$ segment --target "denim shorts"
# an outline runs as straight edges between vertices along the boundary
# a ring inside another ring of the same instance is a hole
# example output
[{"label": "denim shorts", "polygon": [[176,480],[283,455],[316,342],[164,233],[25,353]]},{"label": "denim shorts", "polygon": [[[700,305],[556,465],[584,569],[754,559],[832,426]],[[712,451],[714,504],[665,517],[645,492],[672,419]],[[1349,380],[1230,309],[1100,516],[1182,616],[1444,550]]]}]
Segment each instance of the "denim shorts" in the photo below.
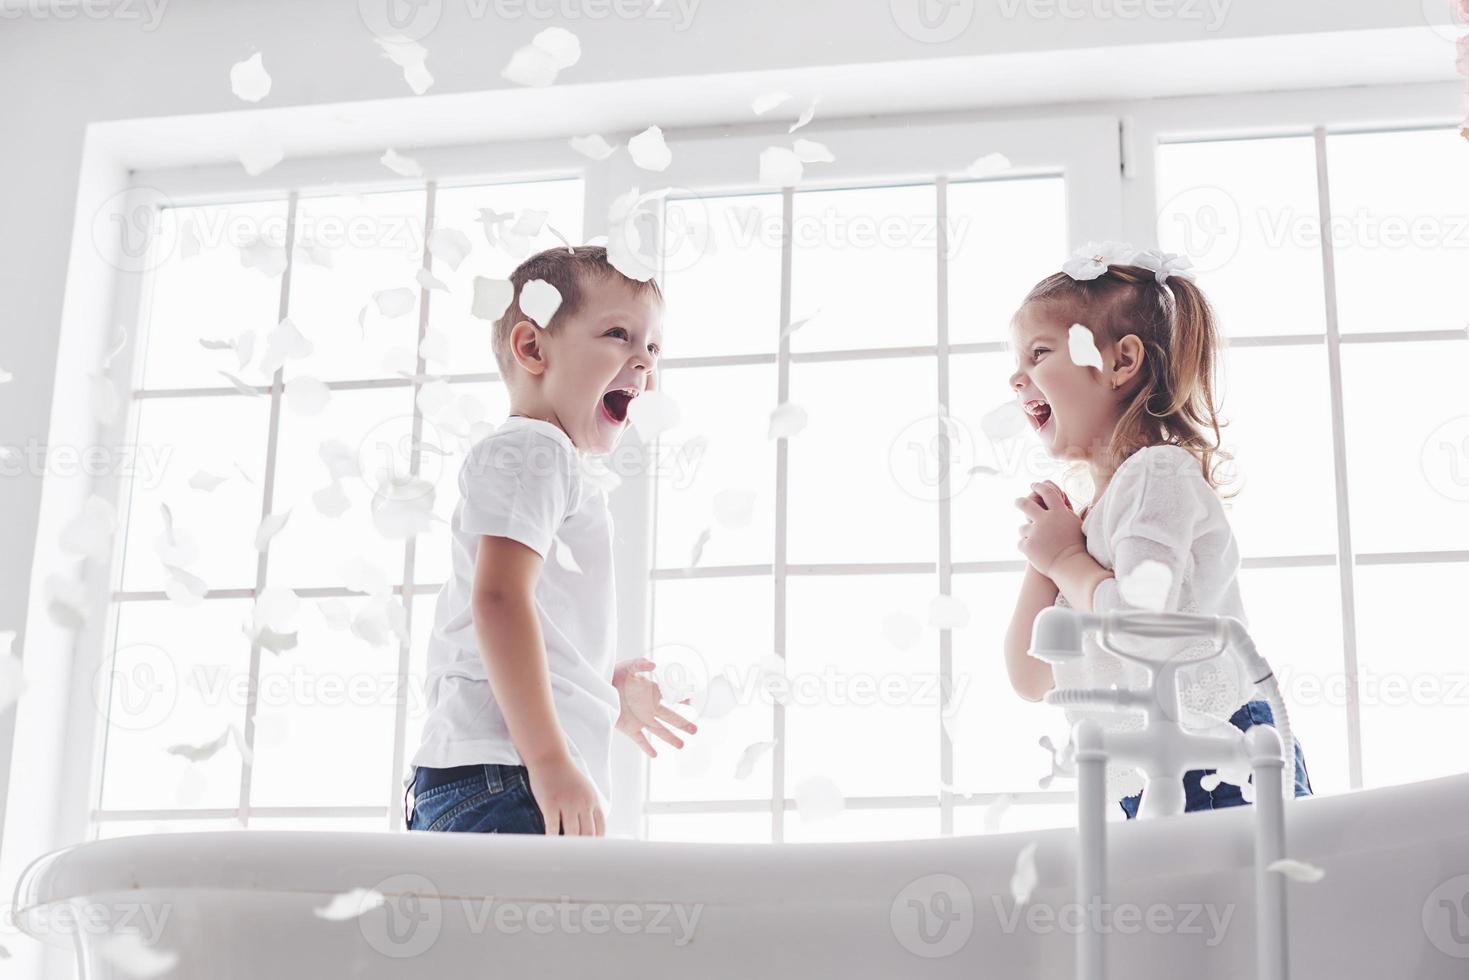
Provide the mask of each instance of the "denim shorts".
[{"label": "denim shorts", "polygon": [[[1186,803],[1185,812],[1247,805],[1238,786],[1222,782],[1211,791],[1200,786],[1202,777],[1215,771],[1211,769],[1186,771],[1183,779]],[[1257,724],[1273,725],[1273,714],[1267,701],[1255,699],[1245,704],[1231,716],[1230,723],[1243,731]],[[1313,795],[1299,738],[1295,738],[1294,747],[1295,763],[1294,796],[1299,797]],[[1141,792],[1118,801],[1128,819],[1135,819],[1142,797]]]},{"label": "denim shorts", "polygon": [[524,766],[496,764],[475,764],[448,768],[415,767],[412,788],[414,798],[411,812],[405,813],[408,830],[491,833],[545,834],[544,818],[530,788],[527,771]]}]

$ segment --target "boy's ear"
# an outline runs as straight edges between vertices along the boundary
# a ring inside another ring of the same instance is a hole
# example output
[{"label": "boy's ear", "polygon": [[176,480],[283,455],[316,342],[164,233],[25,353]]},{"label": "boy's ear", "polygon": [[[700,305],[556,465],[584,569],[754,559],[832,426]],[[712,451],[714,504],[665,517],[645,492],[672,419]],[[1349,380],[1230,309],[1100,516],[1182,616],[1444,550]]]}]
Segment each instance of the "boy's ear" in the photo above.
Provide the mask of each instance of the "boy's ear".
[{"label": "boy's ear", "polygon": [[541,375],[546,369],[545,353],[539,328],[529,320],[521,319],[511,329],[509,339],[512,356],[522,369],[533,375]]}]

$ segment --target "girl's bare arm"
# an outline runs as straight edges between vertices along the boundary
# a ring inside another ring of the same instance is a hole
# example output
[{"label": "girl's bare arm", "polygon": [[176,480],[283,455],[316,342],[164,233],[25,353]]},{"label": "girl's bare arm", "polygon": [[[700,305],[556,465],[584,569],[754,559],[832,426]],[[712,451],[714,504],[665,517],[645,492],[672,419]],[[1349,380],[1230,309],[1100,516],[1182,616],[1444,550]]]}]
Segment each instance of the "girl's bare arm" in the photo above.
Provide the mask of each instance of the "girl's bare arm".
[{"label": "girl's bare arm", "polygon": [[1055,583],[1027,563],[1026,569],[1015,611],[1005,637],[1004,649],[1007,671],[1013,688],[1022,697],[1031,701],[1039,701],[1054,685],[1051,665],[1028,655],[1035,617],[1044,609],[1053,605],[1060,591]]}]

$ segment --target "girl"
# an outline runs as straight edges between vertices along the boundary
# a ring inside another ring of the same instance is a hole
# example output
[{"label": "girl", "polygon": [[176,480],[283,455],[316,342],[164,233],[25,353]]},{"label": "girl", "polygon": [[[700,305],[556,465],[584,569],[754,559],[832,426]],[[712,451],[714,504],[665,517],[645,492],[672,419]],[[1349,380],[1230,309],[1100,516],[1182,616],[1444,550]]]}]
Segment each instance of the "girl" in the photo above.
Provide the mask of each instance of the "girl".
[{"label": "girl", "polygon": [[[1051,687],[1136,686],[1137,667],[1102,651],[1091,638],[1081,664],[1053,667],[1027,655],[1034,617],[1051,604],[1098,611],[1146,608],[1235,616],[1247,625],[1238,588],[1239,553],[1218,496],[1219,430],[1213,402],[1213,380],[1220,343],[1212,310],[1196,284],[1178,272],[1188,261],[1157,252],[1134,255],[1118,245],[1093,248],[1032,288],[1011,323],[1017,366],[1009,384],[1052,457],[1088,466],[1095,490],[1091,504],[1075,515],[1065,494],[1051,481],[1032,485],[1033,495],[1015,501],[1027,518],[1017,545],[1029,562],[1006,641],[1006,664],[1013,687],[1024,699],[1039,700]],[[1193,727],[1228,721],[1241,730],[1274,720],[1265,700],[1249,700],[1254,688],[1223,658],[1179,671],[1185,723]],[[1243,774],[1193,770],[1184,777],[1187,811],[1242,805],[1253,795]],[[1136,817],[1143,780],[1135,770],[1109,766],[1108,783],[1129,819]],[[1151,582],[1156,599],[1141,607],[1128,601],[1118,583]],[[1312,794],[1299,739],[1295,747],[1295,796]],[[1112,728],[1140,728],[1141,716],[1096,715]],[[1128,582],[1143,562],[1157,562]]]}]

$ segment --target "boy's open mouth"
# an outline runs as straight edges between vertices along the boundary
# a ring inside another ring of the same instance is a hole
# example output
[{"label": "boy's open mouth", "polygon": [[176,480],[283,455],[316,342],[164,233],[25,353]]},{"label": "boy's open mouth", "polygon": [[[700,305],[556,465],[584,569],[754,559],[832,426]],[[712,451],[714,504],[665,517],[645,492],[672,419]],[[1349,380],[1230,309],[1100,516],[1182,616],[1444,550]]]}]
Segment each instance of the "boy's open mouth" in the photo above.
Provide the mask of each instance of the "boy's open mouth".
[{"label": "boy's open mouth", "polygon": [[636,388],[617,388],[604,393],[601,403],[603,414],[612,422],[617,425],[623,424],[627,419],[628,409],[631,402],[639,393]]},{"label": "boy's open mouth", "polygon": [[1043,430],[1051,418],[1052,410],[1048,403],[1040,399],[1036,399],[1025,403],[1023,407],[1032,425],[1037,432]]}]

